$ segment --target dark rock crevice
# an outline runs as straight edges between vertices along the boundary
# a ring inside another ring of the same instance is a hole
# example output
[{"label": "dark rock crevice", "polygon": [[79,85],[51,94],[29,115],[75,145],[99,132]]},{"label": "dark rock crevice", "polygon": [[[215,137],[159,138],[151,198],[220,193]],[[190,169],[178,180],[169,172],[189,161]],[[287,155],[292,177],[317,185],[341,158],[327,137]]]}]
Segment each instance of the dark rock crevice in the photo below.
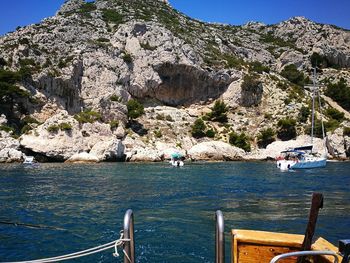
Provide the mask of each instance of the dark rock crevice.
[{"label": "dark rock crevice", "polygon": [[149,96],[157,99],[167,105],[172,106],[187,105],[201,101],[206,101],[211,98],[216,99],[226,91],[228,86],[232,81],[230,77],[227,73],[210,73],[201,69],[192,66],[180,64],[174,64],[166,63],[155,67],[155,69],[161,78],[162,82],[157,88],[152,90],[153,94],[149,94]]}]

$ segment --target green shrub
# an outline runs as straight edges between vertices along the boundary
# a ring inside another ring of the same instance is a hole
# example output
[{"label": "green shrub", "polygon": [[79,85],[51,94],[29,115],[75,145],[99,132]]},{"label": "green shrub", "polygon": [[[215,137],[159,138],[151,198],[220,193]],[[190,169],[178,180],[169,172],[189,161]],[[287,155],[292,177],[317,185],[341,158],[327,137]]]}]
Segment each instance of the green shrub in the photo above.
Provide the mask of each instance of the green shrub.
[{"label": "green shrub", "polygon": [[328,67],[328,59],[325,57],[315,52],[311,55],[310,60],[313,68],[314,67],[324,68]]},{"label": "green shrub", "polygon": [[0,58],[0,68],[1,68],[7,65],[7,63],[5,59],[1,57]]},{"label": "green shrub", "polygon": [[133,62],[133,58],[132,57],[129,53],[125,53],[122,58],[124,61],[124,62],[128,63],[132,63]]},{"label": "green shrub", "polygon": [[91,109],[87,109],[75,115],[74,117],[78,122],[82,124],[85,123],[93,123],[97,121],[101,121],[102,117],[100,113],[92,110]]},{"label": "green shrub", "polygon": [[112,9],[104,9],[103,8],[102,13],[103,20],[109,23],[119,24],[123,22],[123,16],[116,11]]},{"label": "green shrub", "polygon": [[325,92],[325,95],[330,97],[346,110],[350,112],[350,88],[347,84],[346,79],[342,78],[337,82],[339,83],[331,84],[331,83],[327,85],[327,88]]},{"label": "green shrub", "polygon": [[294,119],[286,118],[284,119],[279,120],[278,125],[279,130],[278,128],[277,134],[278,138],[284,141],[288,140],[293,139],[297,136],[295,125],[296,125],[296,121]]},{"label": "green shrub", "polygon": [[266,146],[275,141],[275,133],[273,129],[271,128],[266,128],[268,129],[261,130],[259,135],[258,136],[258,146],[261,148],[266,148]]},{"label": "green shrub", "polygon": [[110,40],[106,38],[98,38],[96,41],[104,43],[106,42],[110,42]]},{"label": "green shrub", "polygon": [[60,130],[64,131],[68,131],[72,130],[72,125],[69,123],[60,123],[59,126]]},{"label": "green shrub", "polygon": [[27,124],[31,123],[40,124],[40,122],[34,118],[30,116],[25,116],[22,120],[22,122]]},{"label": "green shrub", "polygon": [[165,120],[165,118],[164,114],[157,114],[156,117],[157,120]]},{"label": "green shrub", "polygon": [[303,73],[299,71],[295,65],[293,64],[289,65],[288,65],[282,70],[281,75],[287,79],[291,82],[295,84],[300,86],[304,86],[305,82],[305,77]]},{"label": "green shrub", "polygon": [[238,134],[235,132],[231,132],[229,135],[229,143],[234,146],[238,147],[246,151],[246,152],[250,152],[251,150],[251,146],[249,141],[249,137],[244,133]]},{"label": "green shrub", "polygon": [[127,103],[127,108],[128,112],[127,114],[129,119],[135,119],[139,117],[144,114],[144,109],[143,105],[136,100],[134,99],[130,99]]},{"label": "green shrub", "polygon": [[338,121],[341,122],[344,120],[344,113],[337,110],[338,109],[332,108],[328,108],[325,112],[326,116],[328,116],[330,118]]},{"label": "green shrub", "polygon": [[260,74],[264,72],[268,73],[270,72],[270,68],[264,65],[258,61],[253,61],[255,62],[251,62],[250,65],[249,70],[253,72],[260,73]]},{"label": "green shrub", "polygon": [[243,91],[247,91],[257,89],[255,88],[261,84],[261,80],[260,82],[259,77],[257,74],[248,74],[250,75],[245,75],[243,79],[243,83],[242,83],[241,87]]},{"label": "green shrub", "polygon": [[161,138],[162,136],[162,132],[160,130],[156,130],[155,129],[154,134],[156,138]]},{"label": "green shrub", "polygon": [[86,17],[91,17],[90,13],[95,10],[97,9],[97,8],[94,2],[88,2],[84,3],[81,7],[79,11],[79,13]]},{"label": "green shrub", "polygon": [[110,127],[112,130],[117,128],[119,124],[119,121],[117,120],[111,120],[109,123]]},{"label": "green shrub", "polygon": [[157,47],[155,47],[151,46],[148,42],[144,43],[140,43],[140,45],[143,49],[153,51],[157,49]]},{"label": "green shrub", "polygon": [[173,118],[169,115],[168,114],[165,118],[166,120],[170,122],[174,122]]},{"label": "green shrub", "polygon": [[306,123],[310,115],[310,108],[308,107],[302,106],[299,113],[298,117],[298,121],[304,123]]},{"label": "green shrub", "polygon": [[205,125],[204,121],[200,118],[198,118],[191,127],[191,133],[194,138],[200,138],[205,136],[206,125]]},{"label": "green shrub", "polygon": [[350,127],[344,127],[343,130],[343,136],[350,136]]},{"label": "green shrub", "polygon": [[122,100],[120,96],[116,95],[112,95],[110,98],[111,101],[117,102],[121,102],[121,100]]},{"label": "green shrub", "polygon": [[210,138],[214,138],[216,134],[215,130],[211,129],[208,129],[205,134],[206,136],[206,137]]},{"label": "green shrub", "polygon": [[226,123],[228,121],[227,114],[228,108],[226,104],[223,101],[217,100],[214,105],[211,109],[211,112],[207,114],[207,116],[209,119],[210,120],[222,123]]},{"label": "green shrub", "polygon": [[59,131],[59,129],[60,129],[58,125],[51,125],[47,127],[47,131],[51,133],[55,133]]},{"label": "green shrub", "polygon": [[21,132],[19,133],[24,134],[28,134],[29,131],[33,129],[32,128],[30,125],[27,124],[25,125],[21,128]]},{"label": "green shrub", "polygon": [[15,133],[15,129],[9,126],[5,125],[0,125],[0,130],[3,131],[7,132],[8,133],[12,133],[10,132]]}]

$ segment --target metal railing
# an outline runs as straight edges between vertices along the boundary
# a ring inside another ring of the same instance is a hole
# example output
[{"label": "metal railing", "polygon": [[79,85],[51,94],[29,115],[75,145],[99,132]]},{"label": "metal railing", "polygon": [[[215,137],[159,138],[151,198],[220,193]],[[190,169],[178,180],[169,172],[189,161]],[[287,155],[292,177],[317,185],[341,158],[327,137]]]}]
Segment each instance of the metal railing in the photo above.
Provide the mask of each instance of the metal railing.
[{"label": "metal railing", "polygon": [[123,227],[124,233],[124,238],[126,239],[130,239],[130,241],[124,243],[123,248],[125,252],[124,259],[124,263],[135,263],[135,249],[134,230],[134,222],[133,211],[130,209],[126,211],[124,218],[124,223]]},{"label": "metal railing", "polygon": [[309,256],[315,256],[324,255],[333,256],[334,258],[334,263],[338,263],[338,258],[336,253],[332,251],[301,251],[297,252],[292,252],[279,255],[274,257],[270,262],[271,263],[275,263],[282,259],[290,257],[294,257]]},{"label": "metal railing", "polygon": [[224,263],[225,261],[225,247],[224,228],[224,220],[223,213],[219,210],[217,210],[215,214],[216,227],[215,236],[215,263]]}]

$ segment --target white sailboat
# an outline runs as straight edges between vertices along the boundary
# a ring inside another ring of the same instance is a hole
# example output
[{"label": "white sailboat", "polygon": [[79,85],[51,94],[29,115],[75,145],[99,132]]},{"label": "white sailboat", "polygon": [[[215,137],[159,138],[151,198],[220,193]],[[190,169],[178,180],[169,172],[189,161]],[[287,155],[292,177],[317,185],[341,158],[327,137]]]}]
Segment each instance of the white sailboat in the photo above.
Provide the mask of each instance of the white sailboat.
[{"label": "white sailboat", "polygon": [[319,87],[317,84],[316,72],[316,68],[314,68],[313,75],[313,86],[305,86],[305,88],[309,88],[312,93],[312,117],[311,140],[311,144],[309,145],[292,148],[286,150],[281,152],[281,156],[277,157],[277,168],[282,170],[297,169],[304,169],[325,167],[327,160],[327,150],[325,142],[325,132],[322,117],[321,115],[321,120],[322,132],[324,144],[324,154],[318,155],[312,151],[313,149],[313,143],[315,120],[314,118],[315,114],[315,98],[317,95],[318,99],[319,110],[320,114],[322,114],[320,94],[319,91]]}]

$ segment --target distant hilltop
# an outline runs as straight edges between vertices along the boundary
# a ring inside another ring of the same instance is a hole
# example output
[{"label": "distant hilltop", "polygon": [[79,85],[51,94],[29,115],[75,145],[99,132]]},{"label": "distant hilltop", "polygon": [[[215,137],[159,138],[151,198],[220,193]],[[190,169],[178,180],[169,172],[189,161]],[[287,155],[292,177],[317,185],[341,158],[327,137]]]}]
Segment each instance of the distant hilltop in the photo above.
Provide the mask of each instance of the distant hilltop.
[{"label": "distant hilltop", "polygon": [[169,153],[177,151],[195,160],[207,159],[224,160],[273,158],[281,147],[287,146],[291,139],[306,141],[310,126],[310,92],[303,87],[311,82],[311,68],[318,66],[318,81],[322,85],[324,114],[316,113],[318,130],[320,117],[327,123],[329,155],[335,158],[348,158],[350,154],[349,92],[350,72],[350,31],[333,26],[316,23],[303,17],[295,17],[274,25],[252,22],[239,26],[206,23],[190,18],[171,7],[167,1],[103,0],[88,2],[81,0],[71,0],[65,2],[55,16],[46,19],[38,24],[23,27],[0,38],[0,134],[0,162],[20,161],[27,155],[32,155],[43,161],[62,161],[83,158],[95,161],[127,160],[134,161],[160,161],[169,157]]}]

